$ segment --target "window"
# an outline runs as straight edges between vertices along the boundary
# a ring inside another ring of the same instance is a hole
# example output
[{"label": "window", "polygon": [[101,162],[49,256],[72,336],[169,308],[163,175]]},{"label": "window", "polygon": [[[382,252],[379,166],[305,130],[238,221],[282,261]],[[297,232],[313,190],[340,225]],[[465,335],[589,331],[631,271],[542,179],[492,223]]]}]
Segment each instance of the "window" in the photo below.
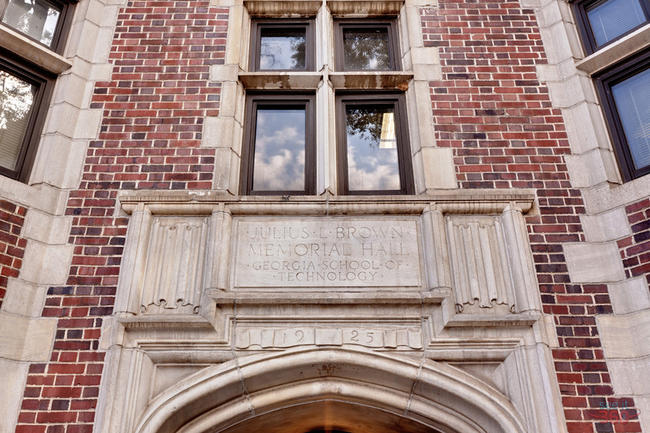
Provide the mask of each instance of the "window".
[{"label": "window", "polygon": [[647,23],[650,17],[650,0],[576,0],[574,4],[574,9],[582,39],[588,54],[595,52],[606,45]]},{"label": "window", "polygon": [[335,21],[336,53],[336,60],[337,70],[352,71],[395,71],[401,69],[399,61],[396,30],[394,20],[386,21]]},{"label": "window", "polygon": [[311,20],[304,21],[286,20],[270,20],[268,21],[254,21],[251,36],[251,53],[252,57],[250,61],[252,71],[314,71],[314,51],[313,24]]},{"label": "window", "polygon": [[[37,66],[15,53],[0,48],[0,174],[20,180],[26,181],[33,162],[54,84],[55,74]],[[71,16],[67,3],[41,0],[0,0],[0,26],[20,33],[37,44],[31,49],[44,51],[37,56],[48,56],[47,51],[59,52],[63,49],[65,30],[69,25]],[[41,50],[37,45],[44,46]]]},{"label": "window", "polygon": [[60,52],[64,42],[63,37],[67,32],[63,29],[69,25],[67,2],[39,0],[0,0],[0,13],[2,24],[22,33],[31,39],[53,50]]},{"label": "window", "polygon": [[34,69],[26,69],[17,63],[5,58],[0,57],[0,174],[14,178],[20,178],[26,167],[30,166],[33,161],[40,131],[45,119],[47,102],[53,86],[53,77]]},{"label": "window", "polygon": [[413,194],[411,165],[404,106],[404,98],[402,94],[344,94],[337,96],[337,131],[339,179],[339,190],[344,194]]},{"label": "window", "polygon": [[246,127],[242,159],[243,163],[241,190],[248,194],[287,194],[298,195],[315,193],[315,121],[314,104],[315,96],[311,94],[250,94],[247,98]]},{"label": "window", "polygon": [[[335,155],[337,190],[340,194],[412,194],[414,190],[403,84],[399,88],[372,84],[401,70],[396,19],[381,19],[353,20],[341,19],[319,21],[333,23],[333,30],[320,33],[333,34],[334,45],[315,37],[313,19],[260,19],[252,21],[249,68],[254,74],[244,74],[243,82],[252,83],[251,76],[267,84],[248,89],[244,119],[244,131],[240,188],[243,194],[317,194],[327,187],[318,182],[318,175],[327,176],[324,158]],[[322,49],[321,63],[333,58],[335,67],[316,63],[316,46]],[[274,86],[284,89],[284,85],[291,90],[278,93],[268,89]],[[321,86],[317,83],[328,79],[330,86]],[[311,85],[293,87],[291,83],[307,83]],[[334,151],[324,149],[335,141]],[[317,142],[317,126],[323,133]],[[282,74],[261,74],[276,71]]]},{"label": "window", "polygon": [[629,60],[596,76],[596,83],[609,126],[614,148],[618,158],[619,165],[624,179],[629,180],[650,173],[650,50],[645,53]]}]

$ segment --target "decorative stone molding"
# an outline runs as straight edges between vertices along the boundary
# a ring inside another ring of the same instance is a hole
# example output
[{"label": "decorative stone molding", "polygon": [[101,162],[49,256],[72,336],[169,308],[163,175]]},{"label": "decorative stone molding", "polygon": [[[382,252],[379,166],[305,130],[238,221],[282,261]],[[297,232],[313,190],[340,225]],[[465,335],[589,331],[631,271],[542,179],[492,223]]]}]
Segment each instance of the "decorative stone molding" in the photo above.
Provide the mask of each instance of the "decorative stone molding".
[{"label": "decorative stone molding", "polygon": [[15,31],[3,24],[0,24],[0,47],[1,47],[19,56],[29,60],[35,64],[54,74],[59,74],[71,68],[72,64],[69,60],[24,36],[20,33]]}]

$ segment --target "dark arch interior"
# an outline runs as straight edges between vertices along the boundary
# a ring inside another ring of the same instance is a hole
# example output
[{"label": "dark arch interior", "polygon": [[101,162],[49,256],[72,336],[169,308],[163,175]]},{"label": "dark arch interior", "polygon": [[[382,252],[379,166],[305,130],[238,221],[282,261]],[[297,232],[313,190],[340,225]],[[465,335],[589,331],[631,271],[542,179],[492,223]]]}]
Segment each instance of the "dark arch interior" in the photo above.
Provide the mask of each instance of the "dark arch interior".
[{"label": "dark arch interior", "polygon": [[254,417],[222,431],[222,433],[256,433],[260,432],[269,433],[442,433],[436,429],[400,415],[361,404],[328,399],[286,407]]}]

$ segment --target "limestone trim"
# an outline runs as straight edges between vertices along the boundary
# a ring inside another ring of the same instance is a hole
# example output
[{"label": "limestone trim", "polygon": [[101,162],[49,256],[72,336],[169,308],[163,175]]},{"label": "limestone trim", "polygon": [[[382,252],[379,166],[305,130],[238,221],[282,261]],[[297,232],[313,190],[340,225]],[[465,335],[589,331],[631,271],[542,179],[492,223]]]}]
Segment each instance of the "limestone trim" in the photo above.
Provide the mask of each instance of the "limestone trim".
[{"label": "limestone trim", "polygon": [[58,54],[33,41],[3,24],[0,24],[0,47],[1,47],[25,59],[26,59],[52,73],[57,75],[71,68],[72,64],[69,60]]},{"label": "limestone trim", "polygon": [[[206,119],[206,126],[202,139],[202,146],[217,148],[216,176],[213,185],[214,189],[235,194],[239,192],[239,182],[246,89],[314,89],[316,94],[317,140],[317,193],[337,190],[335,119],[335,92],[341,89],[372,90],[395,89],[404,91],[407,103],[409,138],[414,177],[415,190],[419,192],[457,188],[452,151],[435,147],[433,121],[428,82],[441,77],[439,56],[435,47],[423,47],[419,7],[434,6],[435,2],[422,0],[342,1],[306,1],[296,0],[276,2],[265,0],[212,0],[217,5],[230,7],[225,64],[211,67],[211,80],[222,82],[221,109],[219,116]],[[318,83],[312,74],[290,72],[281,74],[273,73],[261,74],[248,72],[249,51],[249,38],[251,19],[257,17],[296,17],[315,16],[316,39],[316,69],[322,78]],[[397,17],[403,72],[385,73],[335,73],[333,49],[334,45],[333,19],[343,17],[354,18],[388,16]]]},{"label": "limestone trim", "polygon": [[624,37],[577,62],[576,63],[576,68],[589,74],[592,75],[650,46],[650,23]]},{"label": "limestone trim", "polygon": [[[512,404],[496,390],[459,370],[430,361],[420,361],[372,352],[346,349],[319,349],[309,348],[249,357],[205,369],[165,391],[150,404],[135,429],[136,433],[205,432],[209,429],[221,430],[236,424],[239,419],[246,419],[286,405],[326,398],[362,403],[386,409],[434,427],[442,426],[449,431],[463,432],[524,433],[525,428]],[[359,369],[363,369],[363,375],[359,378]]]}]

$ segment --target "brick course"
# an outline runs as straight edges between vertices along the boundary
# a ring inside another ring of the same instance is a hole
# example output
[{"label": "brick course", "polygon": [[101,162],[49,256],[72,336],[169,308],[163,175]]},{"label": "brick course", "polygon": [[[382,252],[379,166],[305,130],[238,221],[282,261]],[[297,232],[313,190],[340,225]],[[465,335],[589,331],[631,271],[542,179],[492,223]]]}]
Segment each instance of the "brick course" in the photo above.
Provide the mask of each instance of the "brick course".
[{"label": "brick course", "polygon": [[635,203],[629,205],[625,208],[630,226],[632,230],[632,235],[618,241],[618,244],[626,273],[626,277],[630,278],[644,275],[647,282],[650,288],[650,199],[646,198]]},{"label": "brick course", "polygon": [[27,240],[21,237],[21,233],[27,211],[26,208],[4,200],[0,200],[0,306],[1,306],[6,294],[8,278],[18,278],[21,268]]},{"label": "brick course", "polygon": [[67,286],[49,288],[43,316],[60,318],[50,362],[31,365],[16,433],[63,432],[72,433],[91,432],[105,354],[97,349],[102,318],[112,313],[116,287],[128,220],[115,214],[117,191],[139,189],[210,189],[214,173],[214,150],[200,147],[204,117],[218,115],[220,84],[209,81],[209,66],[223,63],[228,10],[210,7],[208,1],[133,1],[120,10],[109,61],[114,65],[111,81],[96,83],[91,108],[104,110],[98,139],[90,142],[79,189],[70,193],[66,214],[74,217],[69,242],[75,246]]},{"label": "brick course", "polygon": [[[31,364],[17,432],[91,432],[105,353],[97,350],[103,316],[111,315],[128,219],[115,214],[117,191],[137,189],[210,189],[213,178],[215,151],[200,147],[203,118],[218,115],[220,85],[208,81],[209,65],[223,63],[228,9],[211,8],[208,1],[134,1],[120,11],[110,58],[114,66],[111,82],[97,82],[91,107],[104,110],[99,139],[90,142],[80,189],[71,192],[66,214],[74,217],[69,242],[76,247],[67,285],[49,288],[43,316],[59,318],[54,350],[48,363]],[[560,347],[552,351],[570,432],[641,432],[632,398],[614,395],[595,322],[595,315],[612,312],[605,284],[571,284],[561,244],[584,240],[579,215],[585,212],[579,190],[571,188],[563,156],[570,153],[561,113],[552,108],[547,89],[537,78],[536,66],[546,61],[533,9],[522,9],[518,1],[440,0],[438,8],[421,10],[425,44],[440,48],[443,78],[430,84],[437,145],[453,149],[458,182],[462,188],[536,188],[539,208],[527,221],[544,310],[554,316]],[[624,259],[637,258],[642,271],[650,259],[622,240],[619,244]],[[644,211],[646,225],[632,236],[646,236],[649,202],[637,209],[634,204],[627,209],[630,221]],[[625,264],[630,275],[640,269],[631,262]]]},{"label": "brick course", "polygon": [[443,79],[430,83],[437,146],[453,149],[457,180],[462,188],[536,188],[539,206],[538,215],[527,216],[529,236],[534,258],[544,311],[554,316],[560,347],[552,351],[570,433],[620,431],[641,432],[633,400],[625,397],[625,409],[615,404],[622,396],[614,396],[595,321],[595,315],[613,313],[606,284],[571,284],[561,243],[584,241],[579,215],[585,212],[580,191],[571,187],[564,159],[570,152],[561,111],[552,107],[547,87],[537,79],[536,66],[547,62],[533,9],[523,9],[518,1],[497,0],[488,1],[440,0],[437,9],[422,9],[424,45],[439,47]]}]

